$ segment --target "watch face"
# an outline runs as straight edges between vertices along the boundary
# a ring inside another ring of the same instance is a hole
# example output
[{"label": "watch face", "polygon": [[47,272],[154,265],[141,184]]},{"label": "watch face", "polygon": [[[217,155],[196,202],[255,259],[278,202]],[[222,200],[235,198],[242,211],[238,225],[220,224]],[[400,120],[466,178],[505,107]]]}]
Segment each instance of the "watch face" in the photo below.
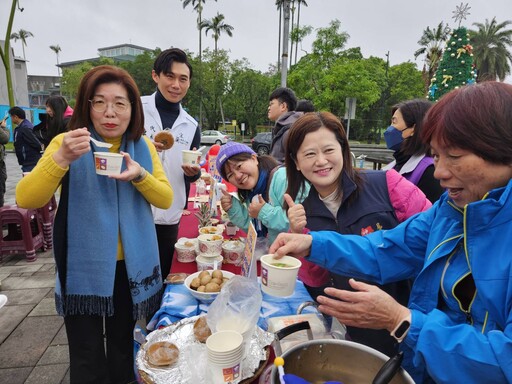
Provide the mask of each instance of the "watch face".
[{"label": "watch face", "polygon": [[406,333],[410,326],[410,322],[406,320],[404,320],[396,330],[395,333],[395,337],[399,339]]}]

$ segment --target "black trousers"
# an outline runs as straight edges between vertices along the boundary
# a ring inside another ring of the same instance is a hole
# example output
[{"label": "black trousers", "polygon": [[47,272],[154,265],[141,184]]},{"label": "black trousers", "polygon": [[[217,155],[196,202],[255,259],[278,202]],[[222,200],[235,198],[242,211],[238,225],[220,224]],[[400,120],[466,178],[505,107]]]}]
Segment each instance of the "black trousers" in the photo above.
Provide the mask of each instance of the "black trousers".
[{"label": "black trousers", "polygon": [[4,159],[0,159],[0,207],[4,205],[4,197],[6,190],[6,186],[7,174],[6,165]]},{"label": "black trousers", "polygon": [[125,384],[135,382],[133,345],[133,330],[136,322],[133,318],[132,303],[125,263],[123,260],[117,262],[114,290],[114,316],[108,317],[85,315],[73,315],[64,317],[69,346],[70,362],[70,384]]},{"label": "black trousers", "polygon": [[175,244],[178,237],[179,223],[172,225],[165,225],[155,224],[158,244],[160,264],[161,267],[162,279],[166,280],[165,279],[170,272],[173,258]]}]

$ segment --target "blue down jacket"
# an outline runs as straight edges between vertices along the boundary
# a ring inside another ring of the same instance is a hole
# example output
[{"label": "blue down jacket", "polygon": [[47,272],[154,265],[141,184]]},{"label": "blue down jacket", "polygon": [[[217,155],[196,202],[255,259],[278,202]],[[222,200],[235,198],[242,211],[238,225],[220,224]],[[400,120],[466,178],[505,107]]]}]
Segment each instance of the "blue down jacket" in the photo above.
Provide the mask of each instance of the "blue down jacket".
[{"label": "blue down jacket", "polygon": [[[409,278],[415,279],[408,306],[412,313],[412,325],[402,346],[406,356],[403,365],[417,383],[512,383],[512,180],[507,186],[490,191],[482,200],[471,203],[462,209],[455,206],[445,193],[431,209],[412,217],[393,229],[374,232],[366,236],[343,235],[333,232],[311,232],[313,240],[309,261],[325,267],[337,273],[374,281],[381,284]],[[454,294],[458,282],[471,273],[477,290],[466,312]],[[443,304],[444,298],[460,305],[449,309]],[[451,287],[446,285],[448,281],[454,282]]]}]

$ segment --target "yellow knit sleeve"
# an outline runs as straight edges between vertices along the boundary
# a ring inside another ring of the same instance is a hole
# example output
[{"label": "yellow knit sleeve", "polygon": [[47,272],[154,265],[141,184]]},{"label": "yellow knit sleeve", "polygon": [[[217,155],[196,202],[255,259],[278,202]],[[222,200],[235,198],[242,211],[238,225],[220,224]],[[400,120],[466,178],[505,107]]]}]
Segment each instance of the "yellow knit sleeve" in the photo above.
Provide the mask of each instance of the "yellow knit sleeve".
[{"label": "yellow knit sleeve", "polygon": [[133,182],[133,184],[137,189],[151,205],[161,209],[167,209],[172,205],[173,199],[173,190],[168,180],[157,152],[152,142],[145,136],[142,137],[147,142],[151,155],[153,166],[153,173],[148,172],[145,178],[139,182]]},{"label": "yellow knit sleeve", "polygon": [[16,202],[18,206],[25,208],[39,208],[44,206],[51,198],[56,191],[60,184],[62,179],[68,171],[69,167],[65,168],[60,167],[53,159],[53,154],[59,149],[62,144],[64,134],[60,134],[54,138],[48,146],[43,155],[33,170],[19,181],[16,187]]}]

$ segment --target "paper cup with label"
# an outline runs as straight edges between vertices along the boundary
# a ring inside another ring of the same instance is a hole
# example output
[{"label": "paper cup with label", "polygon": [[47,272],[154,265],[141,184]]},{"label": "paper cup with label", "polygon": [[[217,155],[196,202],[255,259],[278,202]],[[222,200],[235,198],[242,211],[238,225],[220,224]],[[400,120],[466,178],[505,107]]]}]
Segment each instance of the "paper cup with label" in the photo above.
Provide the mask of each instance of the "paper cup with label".
[{"label": "paper cup with label", "polygon": [[94,152],[95,165],[96,173],[99,175],[111,175],[120,174],[123,160],[123,155],[118,153],[102,152]]},{"label": "paper cup with label", "polygon": [[264,293],[274,296],[280,297],[284,297],[292,295],[294,291],[299,269],[302,264],[299,259],[289,256],[285,256],[276,260],[272,254],[262,255],[260,260],[261,264],[261,288]]},{"label": "paper cup with label", "polygon": [[238,382],[241,378],[241,363],[243,355],[243,337],[240,333],[232,331],[220,331],[213,334],[206,339],[207,358],[208,364],[211,374],[211,382],[217,384]]},{"label": "paper cup with label", "polygon": [[182,150],[182,158],[183,164],[194,165],[200,165],[201,158],[202,154],[200,151],[184,150]]}]

